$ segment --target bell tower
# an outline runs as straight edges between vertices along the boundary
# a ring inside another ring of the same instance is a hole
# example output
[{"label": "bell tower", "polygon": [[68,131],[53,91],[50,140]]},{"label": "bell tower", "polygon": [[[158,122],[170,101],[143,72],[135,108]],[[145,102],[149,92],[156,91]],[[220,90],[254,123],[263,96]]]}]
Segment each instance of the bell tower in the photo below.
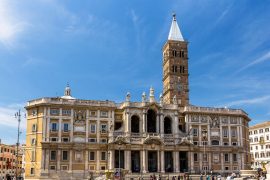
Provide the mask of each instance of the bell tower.
[{"label": "bell tower", "polygon": [[163,99],[165,104],[173,104],[173,100],[177,99],[177,104],[181,106],[185,106],[189,104],[189,96],[188,73],[188,47],[187,49],[188,42],[184,40],[176,20],[176,16],[177,15],[173,14],[173,18],[169,34],[167,41],[163,47]]}]

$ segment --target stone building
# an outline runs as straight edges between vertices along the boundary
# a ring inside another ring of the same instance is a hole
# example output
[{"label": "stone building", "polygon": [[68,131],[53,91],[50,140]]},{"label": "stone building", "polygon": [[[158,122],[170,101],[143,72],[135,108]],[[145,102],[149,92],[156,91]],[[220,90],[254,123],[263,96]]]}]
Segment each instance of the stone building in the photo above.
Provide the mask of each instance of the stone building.
[{"label": "stone building", "polygon": [[177,174],[181,172],[200,173],[215,172],[226,173],[237,172],[250,166],[248,128],[249,117],[245,112],[239,109],[200,107],[189,104],[188,61],[188,42],[184,40],[174,14],[168,38],[163,48],[163,93],[156,99],[154,93],[155,89],[151,88],[148,96],[143,92],[141,102],[132,102],[131,93],[127,93],[125,101],[121,103],[116,103],[112,101],[98,101],[77,99],[71,96],[71,90],[68,85],[65,90],[65,95],[61,97],[43,98],[32,100],[27,103],[27,119],[26,154],[31,156],[26,156],[25,173],[26,178],[46,178],[50,179],[61,177],[65,179],[69,177],[86,178],[92,175],[103,173],[108,169],[113,170],[120,167],[127,173],[126,177],[133,175],[144,175],[149,172],[163,175],[168,173]]},{"label": "stone building", "polygon": [[250,147],[252,168],[254,169],[261,168],[265,165],[265,163],[270,161],[270,130],[269,132],[270,126],[270,121],[265,121],[267,122],[260,123],[250,127],[249,130],[249,135]]}]

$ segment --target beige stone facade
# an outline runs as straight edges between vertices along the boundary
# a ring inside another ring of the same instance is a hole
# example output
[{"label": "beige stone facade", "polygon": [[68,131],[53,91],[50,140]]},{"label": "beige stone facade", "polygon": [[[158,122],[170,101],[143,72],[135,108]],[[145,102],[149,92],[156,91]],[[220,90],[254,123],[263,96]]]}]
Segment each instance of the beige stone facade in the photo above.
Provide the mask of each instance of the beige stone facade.
[{"label": "beige stone facade", "polygon": [[43,178],[52,179],[61,177],[63,179],[76,178],[81,179],[101,174],[108,170],[114,170],[120,167],[127,172],[126,178],[135,175],[139,176],[145,173],[154,173],[164,175],[170,173],[188,172],[192,173],[213,172],[226,173],[237,172],[241,169],[246,169],[250,167],[248,128],[249,117],[244,111],[237,109],[197,107],[189,104],[188,69],[188,59],[187,42],[178,39],[183,39],[177,37],[179,28],[174,17],[173,25],[178,27],[175,32],[170,33],[173,40],[169,39],[163,49],[163,93],[159,99],[155,98],[154,89],[150,89],[149,96],[143,93],[141,102],[133,102],[129,92],[126,96],[126,100],[120,104],[112,101],[97,101],[76,99],[71,96],[71,91],[68,86],[63,97],[37,99],[28,102],[26,107],[27,111],[27,124],[26,155],[26,170],[25,175],[27,179],[36,179]]}]

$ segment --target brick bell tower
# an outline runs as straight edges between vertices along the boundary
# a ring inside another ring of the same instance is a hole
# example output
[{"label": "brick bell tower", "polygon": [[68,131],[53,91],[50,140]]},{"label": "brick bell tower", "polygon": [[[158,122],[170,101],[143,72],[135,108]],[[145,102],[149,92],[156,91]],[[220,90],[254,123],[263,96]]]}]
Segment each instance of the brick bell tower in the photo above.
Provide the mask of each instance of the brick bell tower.
[{"label": "brick bell tower", "polygon": [[181,106],[185,106],[189,104],[189,96],[188,73],[188,47],[187,49],[188,42],[184,40],[176,20],[176,16],[177,15],[173,14],[173,18],[169,34],[168,39],[163,48],[163,99],[165,104],[173,104],[175,100],[177,100],[177,104]]}]

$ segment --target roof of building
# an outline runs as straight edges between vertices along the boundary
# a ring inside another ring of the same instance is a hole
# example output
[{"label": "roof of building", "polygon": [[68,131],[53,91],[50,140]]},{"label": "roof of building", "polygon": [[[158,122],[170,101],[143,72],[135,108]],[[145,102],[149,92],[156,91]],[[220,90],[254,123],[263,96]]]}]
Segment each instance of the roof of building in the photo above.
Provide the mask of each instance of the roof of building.
[{"label": "roof of building", "polygon": [[181,32],[176,20],[176,16],[177,15],[173,14],[173,18],[169,34],[168,39],[168,40],[183,41],[184,41],[184,39]]},{"label": "roof of building", "polygon": [[270,121],[264,121],[266,122],[259,123],[249,127],[249,130],[253,129],[262,128],[269,127],[270,125]]}]

